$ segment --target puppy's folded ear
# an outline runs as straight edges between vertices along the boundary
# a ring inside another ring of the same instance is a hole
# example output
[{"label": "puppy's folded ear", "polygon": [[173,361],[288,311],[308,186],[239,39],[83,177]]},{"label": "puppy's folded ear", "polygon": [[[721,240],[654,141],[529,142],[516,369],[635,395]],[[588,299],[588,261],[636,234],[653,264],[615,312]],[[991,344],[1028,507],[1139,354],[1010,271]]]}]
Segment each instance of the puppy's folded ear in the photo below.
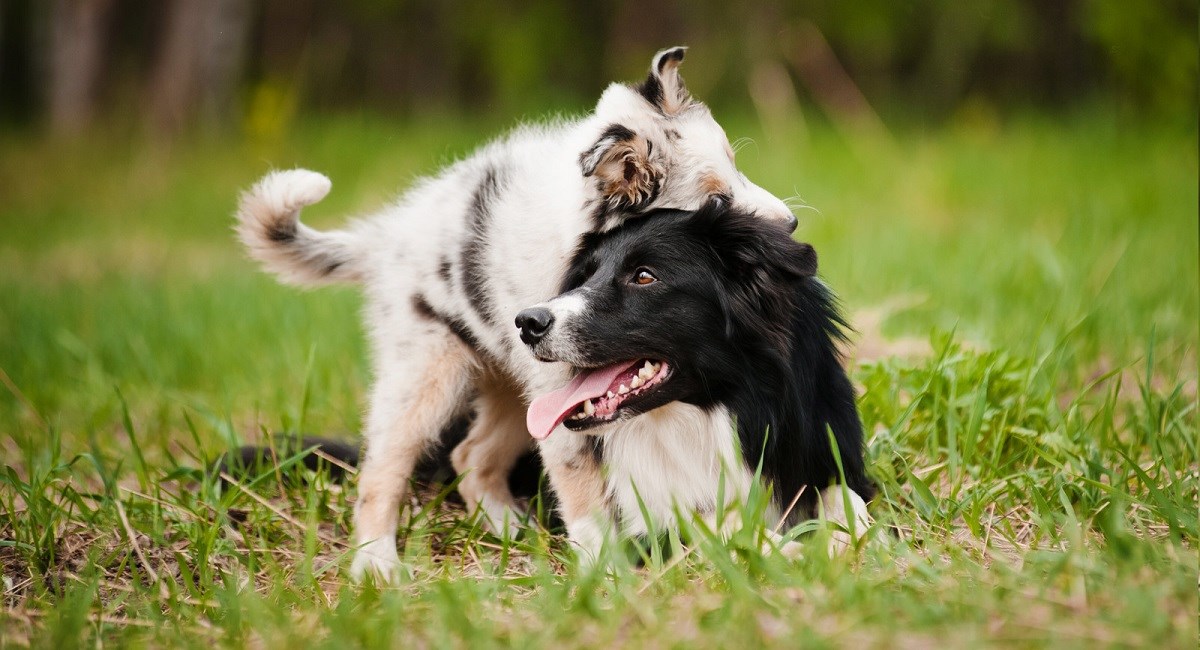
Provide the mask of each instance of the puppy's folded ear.
[{"label": "puppy's folded ear", "polygon": [[606,202],[615,209],[641,209],[648,205],[657,195],[662,174],[658,166],[652,163],[650,157],[652,146],[646,138],[619,124],[613,124],[606,129],[594,145],[582,153],[579,160],[583,177],[596,177],[598,191]]},{"label": "puppy's folded ear", "polygon": [[662,50],[653,56],[648,78],[635,88],[647,101],[665,115],[673,115],[678,113],[690,103],[692,99],[678,71],[679,66],[683,59],[687,48],[682,45]]}]

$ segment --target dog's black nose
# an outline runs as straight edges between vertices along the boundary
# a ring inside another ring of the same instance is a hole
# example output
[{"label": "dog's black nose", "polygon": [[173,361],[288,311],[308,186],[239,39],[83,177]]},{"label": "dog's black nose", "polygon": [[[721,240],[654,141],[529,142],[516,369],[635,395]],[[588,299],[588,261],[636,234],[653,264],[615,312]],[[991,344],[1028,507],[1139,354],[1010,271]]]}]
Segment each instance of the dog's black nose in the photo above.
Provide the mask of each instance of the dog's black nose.
[{"label": "dog's black nose", "polygon": [[520,330],[520,338],[527,345],[535,345],[546,335],[553,323],[554,319],[553,315],[547,308],[536,307],[523,310],[516,315],[515,324]]},{"label": "dog's black nose", "polygon": [[786,223],[786,226],[789,233],[794,233],[798,226],[798,218],[794,214],[790,214]]}]

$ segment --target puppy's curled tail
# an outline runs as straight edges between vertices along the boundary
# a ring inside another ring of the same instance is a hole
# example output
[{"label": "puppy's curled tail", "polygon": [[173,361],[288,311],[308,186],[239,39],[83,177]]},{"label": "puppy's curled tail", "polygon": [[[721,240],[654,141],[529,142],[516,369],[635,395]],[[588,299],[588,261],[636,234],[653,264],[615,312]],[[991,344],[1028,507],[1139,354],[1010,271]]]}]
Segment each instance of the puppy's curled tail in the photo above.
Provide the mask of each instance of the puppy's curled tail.
[{"label": "puppy's curled tail", "polygon": [[299,285],[316,285],[340,282],[358,282],[361,278],[359,264],[362,256],[353,233],[349,231],[320,232],[299,222],[300,209],[323,199],[331,189],[331,181],[321,173],[300,169],[270,172],[242,196],[237,213],[236,231],[251,255],[284,282]]}]

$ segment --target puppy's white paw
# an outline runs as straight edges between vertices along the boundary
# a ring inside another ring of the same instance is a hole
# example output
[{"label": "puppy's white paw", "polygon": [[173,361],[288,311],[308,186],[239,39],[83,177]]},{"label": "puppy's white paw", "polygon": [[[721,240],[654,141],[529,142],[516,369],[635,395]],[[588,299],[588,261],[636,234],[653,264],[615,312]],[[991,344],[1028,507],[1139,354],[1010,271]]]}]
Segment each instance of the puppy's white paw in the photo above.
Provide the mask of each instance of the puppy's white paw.
[{"label": "puppy's white paw", "polygon": [[400,566],[400,562],[396,548],[394,536],[386,536],[366,543],[357,550],[350,571],[353,580],[360,583],[369,577],[383,584],[391,583],[396,579]]}]

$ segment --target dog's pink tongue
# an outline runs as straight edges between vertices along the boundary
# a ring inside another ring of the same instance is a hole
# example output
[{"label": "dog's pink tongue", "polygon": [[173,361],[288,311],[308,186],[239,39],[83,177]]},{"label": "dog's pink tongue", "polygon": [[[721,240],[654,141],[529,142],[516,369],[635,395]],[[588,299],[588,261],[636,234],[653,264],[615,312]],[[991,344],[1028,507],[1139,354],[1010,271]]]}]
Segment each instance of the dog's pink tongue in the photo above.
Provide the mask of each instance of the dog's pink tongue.
[{"label": "dog's pink tongue", "polygon": [[633,361],[619,363],[606,367],[583,372],[563,388],[540,396],[533,400],[527,412],[527,426],[531,435],[536,439],[541,440],[547,438],[556,427],[580,404],[586,400],[605,395],[613,381],[624,371],[637,362]]}]

